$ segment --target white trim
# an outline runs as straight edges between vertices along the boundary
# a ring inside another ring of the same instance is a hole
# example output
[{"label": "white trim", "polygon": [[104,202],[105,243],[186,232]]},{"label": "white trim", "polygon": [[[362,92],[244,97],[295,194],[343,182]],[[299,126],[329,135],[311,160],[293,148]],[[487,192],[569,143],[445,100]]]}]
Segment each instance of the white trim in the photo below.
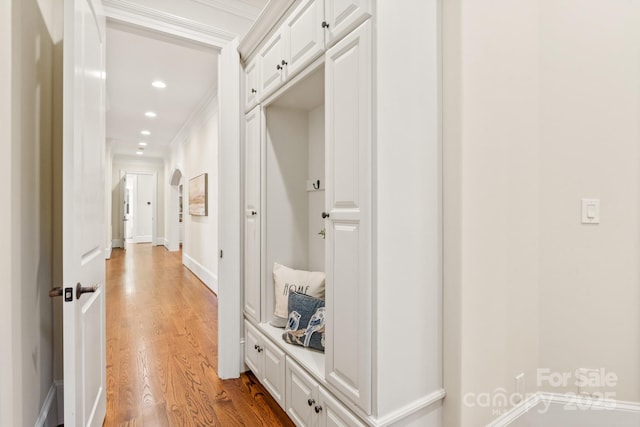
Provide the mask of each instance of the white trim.
[{"label": "white trim", "polygon": [[532,408],[536,406],[540,401],[540,394],[534,394],[529,397],[495,420],[486,426],[489,427],[502,427],[507,426]]},{"label": "white trim", "polygon": [[163,237],[156,237],[156,238],[153,244],[155,246],[163,246],[165,245],[166,239]]},{"label": "white trim", "polygon": [[297,0],[279,0],[277,1],[269,1],[252,26],[240,42],[238,46],[238,50],[243,61],[247,60],[262,42],[273,30],[277,28],[277,24],[284,16],[289,9]]},{"label": "white trim", "polygon": [[124,243],[123,239],[112,239],[111,249],[112,248],[124,248]]},{"label": "white trim", "polygon": [[544,393],[540,392],[533,395],[487,425],[486,427],[508,427],[508,426],[541,402],[568,405],[582,405],[599,410],[618,410],[640,414],[640,402],[632,402],[612,400],[596,399],[592,399],[587,396],[583,396],[572,394]]},{"label": "white trim", "polygon": [[134,240],[134,243],[152,243],[153,241],[152,236],[150,235],[141,235],[139,236],[135,236],[133,240]]},{"label": "white trim", "polygon": [[183,252],[183,265],[193,272],[203,283],[217,295],[218,293],[218,283],[217,276],[187,254]]},{"label": "white trim", "polygon": [[164,237],[162,245],[166,248],[169,249],[169,240],[165,238]]},{"label": "white trim", "polygon": [[111,258],[112,250],[112,245],[108,245],[110,246],[105,247],[104,254],[105,252],[105,259],[109,259]]},{"label": "white trim", "polygon": [[380,418],[371,417],[366,421],[371,425],[377,427],[387,427],[392,425],[411,415],[442,401],[446,397],[446,393],[444,389],[438,389],[414,401],[409,403],[398,409]]},{"label": "white trim", "polygon": [[52,412],[54,398],[56,397],[56,385],[54,381],[51,385],[46,397],[44,401],[38,417],[35,423],[35,427],[44,427],[57,426],[57,415],[55,420],[51,418],[56,415],[55,412],[56,407]]},{"label": "white trim", "polygon": [[63,380],[55,380],[54,384],[56,388],[56,395],[57,417],[57,425],[64,425],[64,385]]},{"label": "white trim", "polygon": [[252,21],[261,13],[261,8],[255,6],[242,0],[236,0],[232,2],[219,0],[191,0],[198,3],[199,3],[217,10],[226,13]]},{"label": "white trim", "polygon": [[203,43],[214,47],[221,48],[236,37],[237,35],[227,31],[177,16],[148,7],[136,4],[126,0],[103,0],[105,14],[107,18],[139,26],[145,28]]}]

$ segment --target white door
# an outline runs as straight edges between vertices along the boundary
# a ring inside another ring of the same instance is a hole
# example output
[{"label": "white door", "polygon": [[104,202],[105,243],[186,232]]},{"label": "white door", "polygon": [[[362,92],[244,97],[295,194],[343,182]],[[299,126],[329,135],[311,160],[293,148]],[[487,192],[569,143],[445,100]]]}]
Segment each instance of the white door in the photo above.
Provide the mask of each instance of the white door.
[{"label": "white door", "polygon": [[153,175],[149,174],[136,174],[135,196],[136,203],[135,216],[135,243],[147,243],[152,242],[153,218],[153,193],[154,195]]},{"label": "white door", "polygon": [[105,318],[105,259],[101,243],[105,224],[104,212],[105,92],[104,56],[105,48],[105,21],[99,0],[64,0],[64,23],[63,158],[63,288],[64,414],[64,426],[102,426],[106,411]]},{"label": "white door", "polygon": [[326,122],[325,205],[329,211],[323,214],[326,219],[326,342],[325,379],[369,414],[371,407],[371,287],[371,125],[371,74],[372,62],[371,25],[368,21],[327,51],[325,73],[326,95]]}]

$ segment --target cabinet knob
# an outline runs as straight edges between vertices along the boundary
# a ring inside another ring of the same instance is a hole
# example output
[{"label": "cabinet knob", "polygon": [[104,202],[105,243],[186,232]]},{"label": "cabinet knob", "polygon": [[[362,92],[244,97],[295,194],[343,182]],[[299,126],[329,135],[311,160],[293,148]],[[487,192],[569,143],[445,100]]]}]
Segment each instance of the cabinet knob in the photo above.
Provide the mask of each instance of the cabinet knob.
[{"label": "cabinet knob", "polygon": [[260,353],[264,350],[263,349],[262,347],[258,347],[257,351]]},{"label": "cabinet knob", "polygon": [[323,409],[322,406],[315,406],[315,408],[314,408],[316,413],[319,414],[322,410]]},{"label": "cabinet knob", "polygon": [[251,211],[251,215],[253,216],[257,215],[257,212],[255,211]]},{"label": "cabinet knob", "polygon": [[255,348],[257,350],[259,347],[256,343],[254,346],[254,350]]},{"label": "cabinet knob", "polygon": [[322,218],[325,219],[330,217],[330,214],[326,212],[322,212]]},{"label": "cabinet knob", "polygon": [[329,24],[325,21],[323,21],[322,24],[322,28],[329,28]]},{"label": "cabinet knob", "polygon": [[279,64],[277,64],[276,67],[277,70],[281,70],[284,68]]},{"label": "cabinet knob", "polygon": [[308,401],[308,405],[311,406],[315,403],[315,400],[311,398],[309,398]]},{"label": "cabinet knob", "polygon": [[256,92],[257,94],[257,90],[254,88],[252,88],[251,91],[251,93],[255,94]]},{"label": "cabinet knob", "polygon": [[281,65],[284,66],[288,65],[288,61],[287,63],[284,59],[281,61]]}]

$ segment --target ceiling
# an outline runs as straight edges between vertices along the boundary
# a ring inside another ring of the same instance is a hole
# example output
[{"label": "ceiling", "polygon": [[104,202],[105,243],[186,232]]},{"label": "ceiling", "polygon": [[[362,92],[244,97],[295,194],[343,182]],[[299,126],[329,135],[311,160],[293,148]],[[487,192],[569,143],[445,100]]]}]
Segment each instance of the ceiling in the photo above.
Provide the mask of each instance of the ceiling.
[{"label": "ceiling", "polygon": [[[218,51],[211,47],[115,21],[109,21],[107,26],[106,75],[107,96],[106,137],[114,155],[135,156],[142,142],[146,143],[141,157],[163,158],[168,154],[170,145],[190,118],[200,110],[217,89],[218,71]],[[195,7],[200,7],[219,20],[225,7],[238,19],[241,10],[244,15],[242,22],[235,25],[235,31],[240,36],[244,35],[267,1],[263,0],[182,0],[190,13],[194,13]],[[162,80],[167,87],[161,90],[152,86],[154,80]],[[154,119],[145,116],[149,110],[158,115]],[[142,130],[150,131],[150,136],[141,135]],[[141,3],[145,0],[136,0]]]}]

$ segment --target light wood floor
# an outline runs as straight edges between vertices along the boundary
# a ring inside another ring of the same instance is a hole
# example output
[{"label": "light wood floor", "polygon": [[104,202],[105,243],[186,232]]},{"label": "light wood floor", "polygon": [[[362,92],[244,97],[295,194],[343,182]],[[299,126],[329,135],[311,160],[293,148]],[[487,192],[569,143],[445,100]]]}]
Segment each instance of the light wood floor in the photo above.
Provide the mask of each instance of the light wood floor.
[{"label": "light wood floor", "polygon": [[221,381],[217,376],[217,297],[179,262],[182,254],[146,244],[128,245],[128,251],[113,250],[112,259],[107,261],[107,411],[104,426],[292,426],[293,424],[278,405],[251,374],[243,374],[240,379]]}]

